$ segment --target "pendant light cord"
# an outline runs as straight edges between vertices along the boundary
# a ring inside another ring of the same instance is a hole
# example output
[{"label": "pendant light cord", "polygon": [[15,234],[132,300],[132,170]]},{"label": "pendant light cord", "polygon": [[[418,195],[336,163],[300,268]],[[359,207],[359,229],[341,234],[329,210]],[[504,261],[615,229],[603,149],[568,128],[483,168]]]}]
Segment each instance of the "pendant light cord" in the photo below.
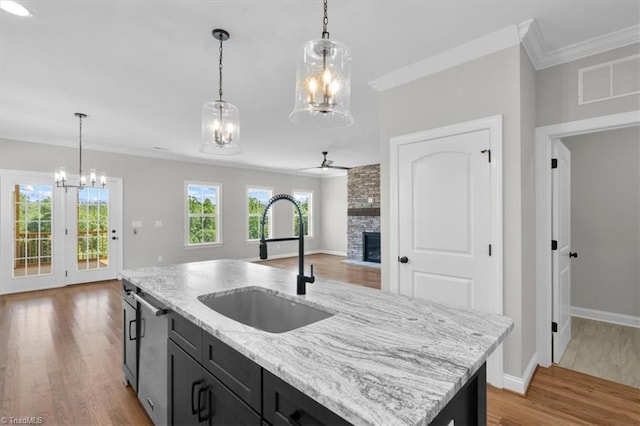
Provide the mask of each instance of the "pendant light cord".
[{"label": "pendant light cord", "polygon": [[79,178],[81,178],[82,174],[82,115],[79,115],[79,166]]},{"label": "pendant light cord", "polygon": [[220,39],[219,48],[219,99],[222,103],[223,91],[222,87],[223,59],[223,41],[224,40]]},{"label": "pendant light cord", "polygon": [[324,9],[323,26],[322,39],[329,39],[329,32],[327,31],[328,23],[328,8],[327,1],[329,0],[324,0]]}]

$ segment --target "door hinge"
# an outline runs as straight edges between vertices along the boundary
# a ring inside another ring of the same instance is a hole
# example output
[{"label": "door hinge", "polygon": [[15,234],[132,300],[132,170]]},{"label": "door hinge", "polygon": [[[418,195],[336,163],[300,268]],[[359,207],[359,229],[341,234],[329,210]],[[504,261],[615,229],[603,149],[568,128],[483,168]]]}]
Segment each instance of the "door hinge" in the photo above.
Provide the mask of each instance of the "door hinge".
[{"label": "door hinge", "polygon": [[65,277],[69,276],[68,275],[68,271],[66,269],[65,271]]},{"label": "door hinge", "polygon": [[554,251],[558,249],[558,241],[556,240],[552,240],[551,243],[551,249]]},{"label": "door hinge", "polygon": [[552,158],[551,161],[551,167],[552,169],[556,169],[558,166],[558,159],[554,158]]},{"label": "door hinge", "polygon": [[485,149],[480,152],[483,153],[487,153],[488,155],[488,162],[491,163],[491,150],[489,149]]},{"label": "door hinge", "polygon": [[558,330],[558,324],[556,322],[552,322],[552,332],[557,332]]},{"label": "door hinge", "polygon": [[488,255],[491,256],[492,256],[492,246],[493,245],[489,244],[488,249]]},{"label": "door hinge", "polygon": [[68,230],[69,229],[65,228],[65,235],[68,235]]}]

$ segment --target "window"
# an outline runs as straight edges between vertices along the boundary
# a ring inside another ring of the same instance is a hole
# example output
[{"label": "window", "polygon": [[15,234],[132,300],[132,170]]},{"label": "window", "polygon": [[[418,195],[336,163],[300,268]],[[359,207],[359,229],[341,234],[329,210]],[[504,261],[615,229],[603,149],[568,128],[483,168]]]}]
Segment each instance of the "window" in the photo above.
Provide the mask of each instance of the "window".
[{"label": "window", "polygon": [[186,182],[186,207],[187,217],[185,233],[186,245],[200,245],[221,243],[220,202],[221,189],[219,184]]},{"label": "window", "polygon": [[[248,230],[247,239],[250,240],[260,240],[260,221],[268,200],[272,197],[272,188],[267,188],[251,187],[247,189]],[[265,238],[272,234],[272,209],[268,213],[265,224]]]},{"label": "window", "polygon": [[[293,196],[299,204],[302,215],[304,227],[304,236],[308,237],[313,235],[312,230],[312,191],[294,191]],[[293,211],[293,236],[299,236],[299,217],[297,213],[297,210],[294,206]]]}]

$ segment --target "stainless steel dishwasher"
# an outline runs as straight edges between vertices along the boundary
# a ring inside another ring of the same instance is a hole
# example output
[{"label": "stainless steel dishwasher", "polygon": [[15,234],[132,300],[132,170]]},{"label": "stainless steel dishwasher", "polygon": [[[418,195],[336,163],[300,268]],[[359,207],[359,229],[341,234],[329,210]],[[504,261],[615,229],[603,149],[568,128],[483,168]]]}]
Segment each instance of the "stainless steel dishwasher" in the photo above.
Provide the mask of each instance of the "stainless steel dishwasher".
[{"label": "stainless steel dishwasher", "polygon": [[139,351],[138,384],[138,397],[147,412],[156,426],[161,425],[166,425],[168,420],[167,393],[167,336],[168,324],[166,307],[150,296],[143,293],[134,293],[134,297],[138,303],[139,309]]}]

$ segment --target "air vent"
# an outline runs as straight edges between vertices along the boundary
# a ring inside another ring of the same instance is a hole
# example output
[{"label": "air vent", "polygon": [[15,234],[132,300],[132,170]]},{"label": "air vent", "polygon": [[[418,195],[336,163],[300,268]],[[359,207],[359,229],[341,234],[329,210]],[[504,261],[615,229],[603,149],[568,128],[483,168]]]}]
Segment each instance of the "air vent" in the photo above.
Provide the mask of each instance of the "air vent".
[{"label": "air vent", "polygon": [[578,72],[579,88],[578,93],[578,104],[581,105],[636,94],[640,93],[640,79],[637,78],[640,73],[640,55],[634,55],[625,58],[580,69]]}]

